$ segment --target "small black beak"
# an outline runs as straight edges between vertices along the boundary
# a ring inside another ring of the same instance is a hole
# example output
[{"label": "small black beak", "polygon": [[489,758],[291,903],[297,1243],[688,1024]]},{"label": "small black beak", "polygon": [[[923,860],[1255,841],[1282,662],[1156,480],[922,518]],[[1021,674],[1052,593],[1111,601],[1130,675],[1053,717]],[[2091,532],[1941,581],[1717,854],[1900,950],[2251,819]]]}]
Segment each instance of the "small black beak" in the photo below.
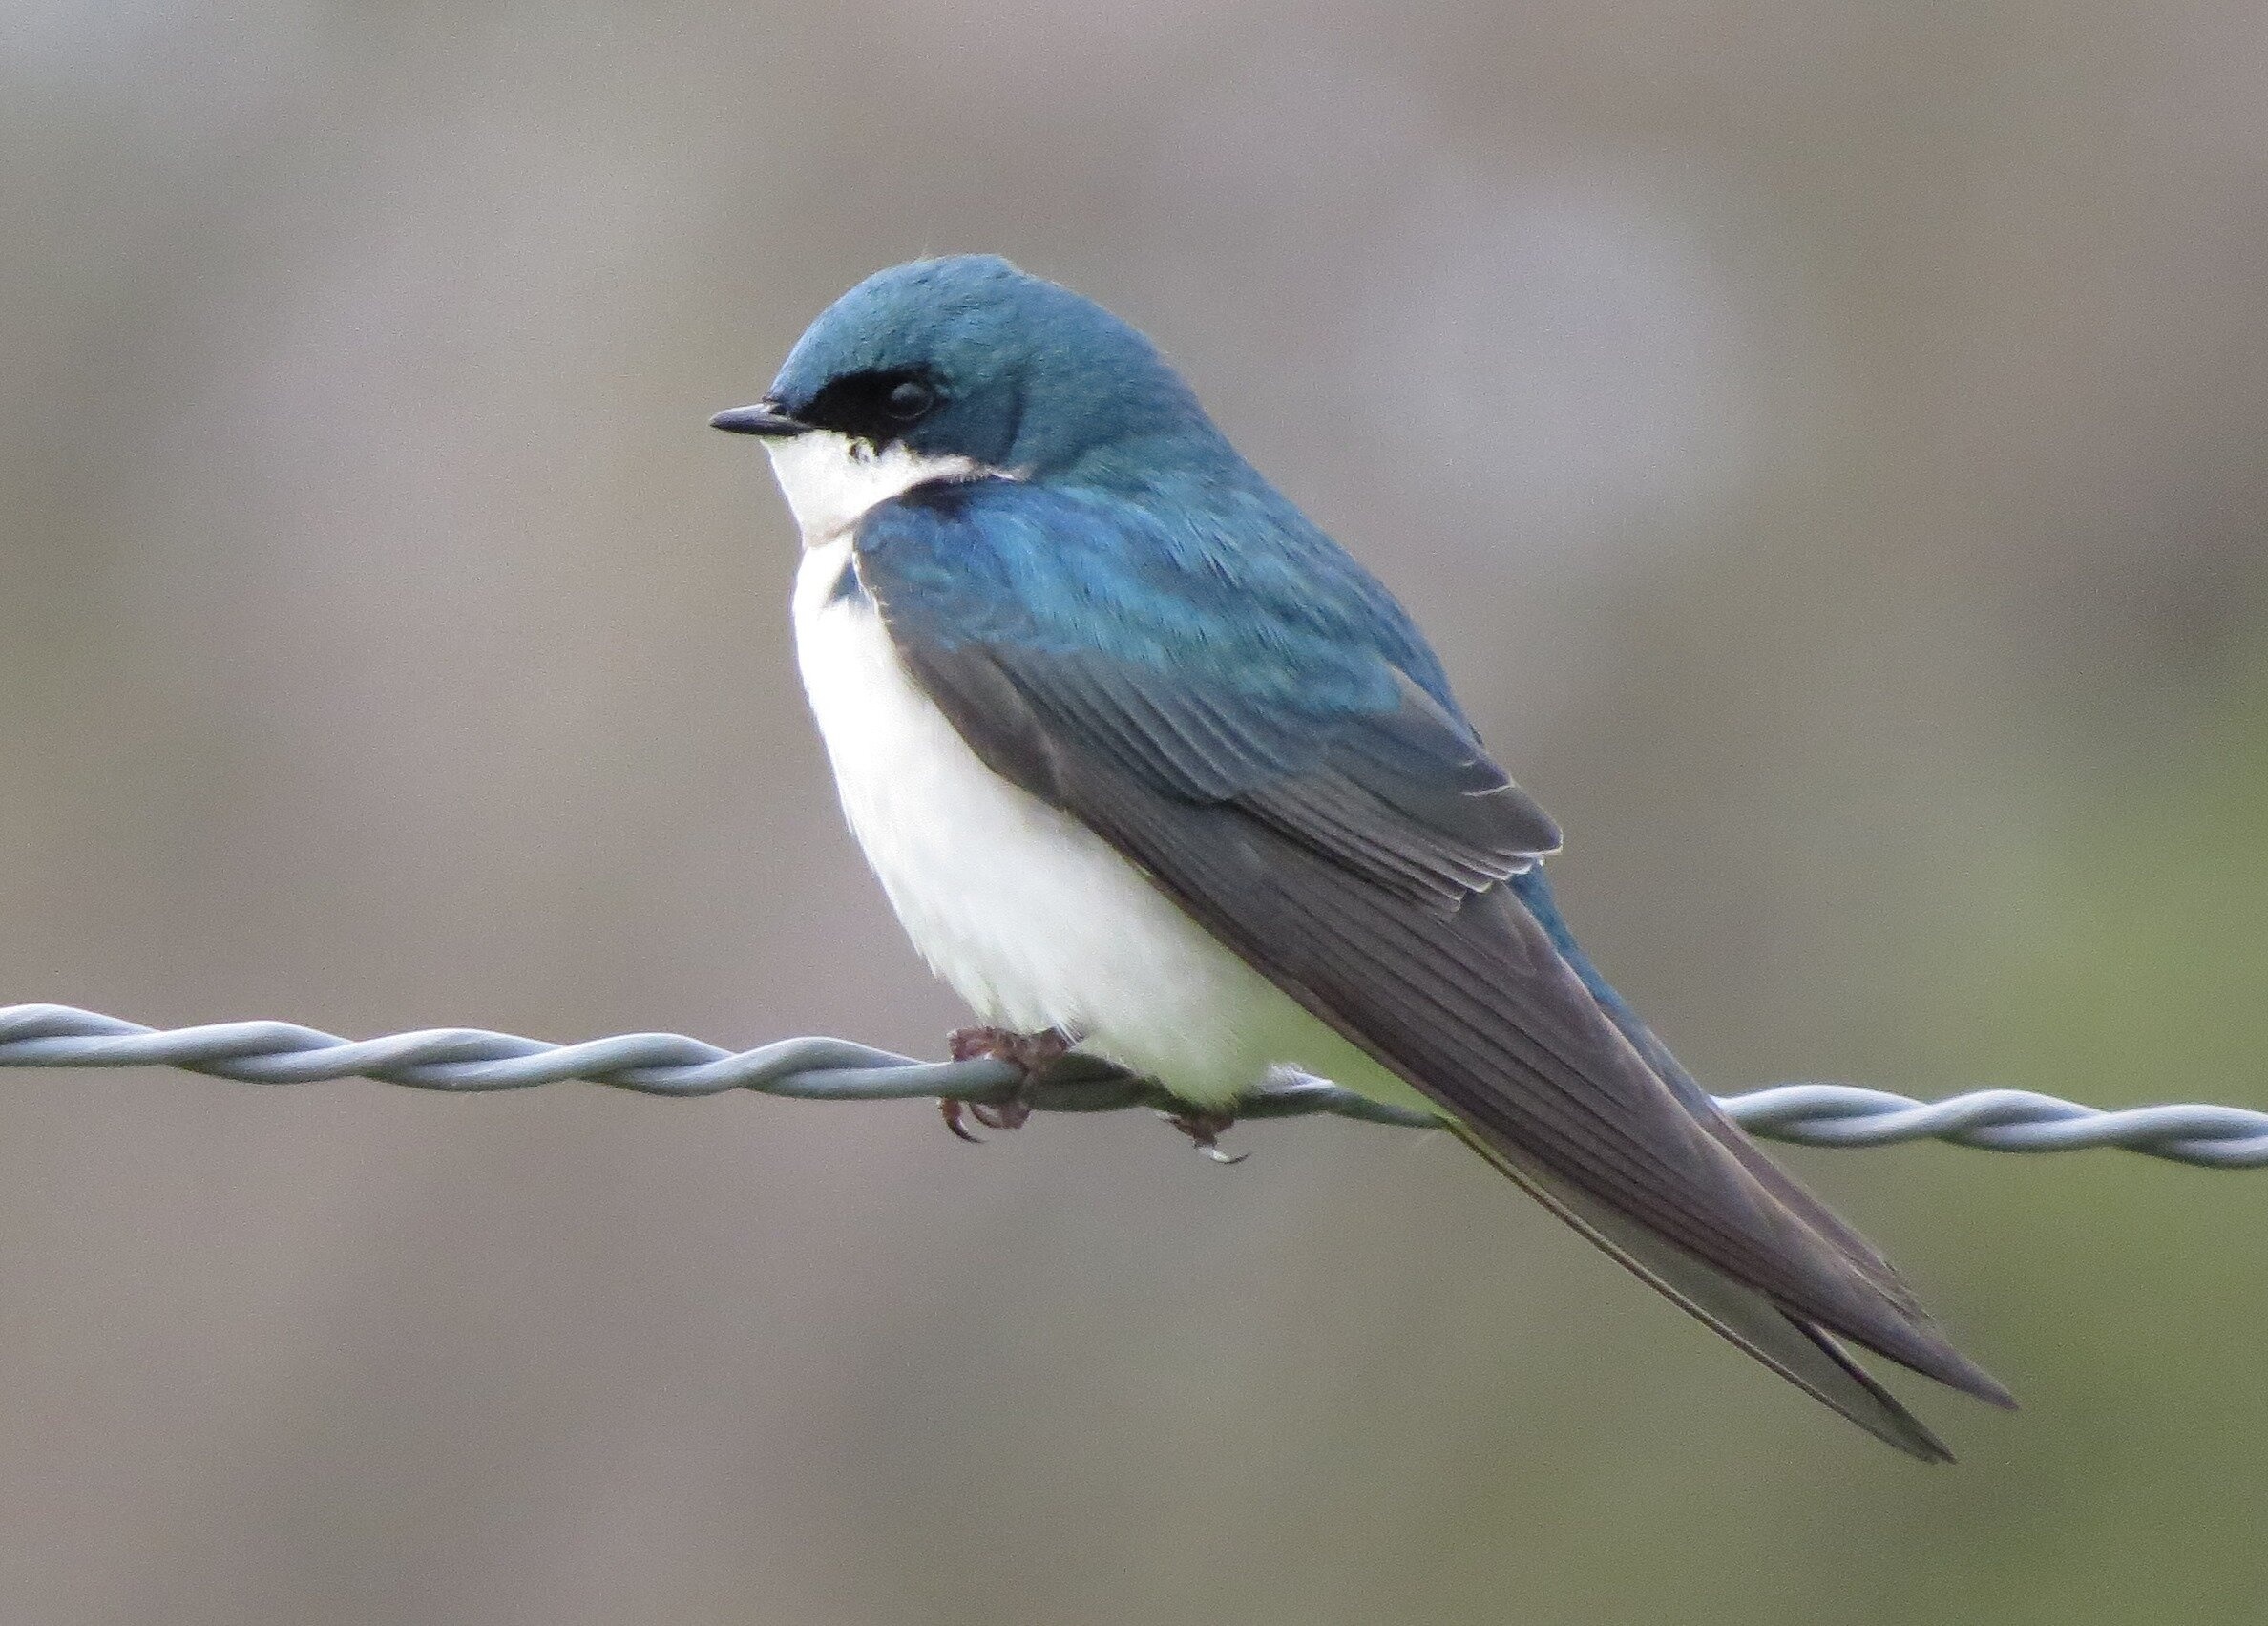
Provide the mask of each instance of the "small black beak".
[{"label": "small black beak", "polygon": [[781,412],[774,402],[763,401],[751,405],[720,412],[710,421],[710,427],[730,433],[772,438],[791,437],[807,432],[810,427]]}]

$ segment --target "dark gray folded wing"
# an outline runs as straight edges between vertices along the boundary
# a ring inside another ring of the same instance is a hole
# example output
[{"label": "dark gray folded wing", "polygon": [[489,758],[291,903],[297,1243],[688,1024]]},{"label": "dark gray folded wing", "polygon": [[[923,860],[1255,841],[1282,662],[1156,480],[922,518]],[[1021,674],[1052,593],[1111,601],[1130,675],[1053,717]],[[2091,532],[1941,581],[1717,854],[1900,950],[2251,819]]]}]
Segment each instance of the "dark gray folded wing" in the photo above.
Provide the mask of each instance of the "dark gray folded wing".
[{"label": "dark gray folded wing", "polygon": [[[1310,1011],[1430,1098],[1502,1166],[1657,1286],[1777,1368],[1828,1365],[1844,1376],[1799,1382],[1847,1411],[1850,1366],[1827,1335],[1838,1335],[1962,1389],[2005,1402],[2001,1386],[1953,1349],[1879,1256],[1712,1112],[1694,1111],[1590,992],[1504,880],[1558,843],[1553,825],[1487,758],[1464,723],[1400,671],[1362,687],[1347,670],[1318,665],[1313,704],[1276,668],[1253,678],[1234,664],[1146,657],[1138,640],[1112,651],[1049,627],[1041,605],[1022,623],[994,602],[978,617],[904,565],[906,538],[883,532],[859,565],[908,671],[993,770],[1099,833],[1219,939]],[[1776,1307],[1806,1352],[1779,1359],[1677,1283],[1692,1273],[1722,1273],[1752,1327]]]}]

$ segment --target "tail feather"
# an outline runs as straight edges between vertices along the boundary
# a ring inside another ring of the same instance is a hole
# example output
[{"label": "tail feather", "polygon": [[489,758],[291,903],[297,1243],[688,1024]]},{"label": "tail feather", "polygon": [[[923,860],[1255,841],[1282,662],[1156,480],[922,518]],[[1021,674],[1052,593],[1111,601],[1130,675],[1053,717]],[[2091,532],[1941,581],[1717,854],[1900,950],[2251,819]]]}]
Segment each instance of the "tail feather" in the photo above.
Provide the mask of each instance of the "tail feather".
[{"label": "tail feather", "polygon": [[1792,1317],[1763,1294],[1737,1281],[1599,1202],[1514,1151],[1499,1148],[1458,1126],[1460,1137],[1611,1256],[1702,1322],[1784,1378],[1885,1443],[1923,1462],[1952,1462],[1950,1449],[1858,1364],[1828,1331]]},{"label": "tail feather", "polygon": [[[1770,1159],[1700,1087],[1644,1024],[1616,1018],[1649,1064],[1719,1142],[1735,1155],[1767,1191],[1799,1215],[1812,1230],[1833,1247],[1889,1299],[1911,1317],[1928,1319],[1910,1287],[1878,1249]],[[2002,1409],[2018,1409],[2016,1399],[1997,1379],[1948,1344],[1939,1352],[1938,1362],[1929,1375]]]}]

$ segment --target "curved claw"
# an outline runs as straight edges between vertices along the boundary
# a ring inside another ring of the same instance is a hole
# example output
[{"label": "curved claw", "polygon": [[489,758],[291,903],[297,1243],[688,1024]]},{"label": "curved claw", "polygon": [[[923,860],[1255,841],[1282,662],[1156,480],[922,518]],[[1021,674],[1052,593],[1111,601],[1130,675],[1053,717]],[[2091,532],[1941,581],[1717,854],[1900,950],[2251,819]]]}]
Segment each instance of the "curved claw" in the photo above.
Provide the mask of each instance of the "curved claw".
[{"label": "curved claw", "polygon": [[948,1131],[964,1142],[975,1145],[984,1144],[984,1138],[970,1131],[964,1125],[963,1115],[968,1104],[956,1098],[939,1097],[937,1103],[941,1117]]},{"label": "curved claw", "polygon": [[1219,1136],[1237,1122],[1232,1113],[1206,1110],[1192,1108],[1179,1112],[1161,1112],[1160,1116],[1188,1138],[1196,1150],[1217,1165],[1231,1166],[1243,1162],[1250,1153],[1226,1153],[1218,1144]]},{"label": "curved claw", "polygon": [[1050,1029],[1024,1035],[993,1026],[959,1028],[948,1036],[949,1051],[955,1061],[989,1058],[1006,1061],[1023,1071],[1025,1077],[1013,1093],[998,1101],[939,1101],[949,1130],[964,1140],[982,1141],[962,1127],[963,1109],[979,1123],[995,1130],[1013,1130],[1022,1126],[1034,1111],[1027,1095],[1033,1075],[1068,1053],[1074,1041],[1060,1030]]}]

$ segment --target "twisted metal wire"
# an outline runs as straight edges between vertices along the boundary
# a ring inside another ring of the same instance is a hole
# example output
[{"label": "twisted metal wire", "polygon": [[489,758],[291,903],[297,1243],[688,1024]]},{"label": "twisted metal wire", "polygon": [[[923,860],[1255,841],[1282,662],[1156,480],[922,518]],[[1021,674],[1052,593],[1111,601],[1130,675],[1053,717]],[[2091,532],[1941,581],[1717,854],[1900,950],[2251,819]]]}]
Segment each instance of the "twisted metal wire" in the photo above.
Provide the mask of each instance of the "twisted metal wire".
[{"label": "twisted metal wire", "polygon": [[[354,1041],[284,1022],[241,1022],[162,1030],[70,1006],[35,1003],[0,1007],[0,1067],[121,1067],[161,1066],[251,1083],[292,1084],[356,1077],[452,1093],[489,1092],[577,1080],[659,1096],[705,1096],[742,1088],[788,1098],[867,1101],[927,1098],[998,1104],[1015,1096],[1042,1111],[1179,1110],[1158,1084],[1075,1053],[1032,1075],[1004,1061],[925,1062],[835,1038],[794,1038],[737,1053],[679,1034],[640,1032],[565,1045],[476,1028],[432,1029]],[[2268,1166],[2268,1113],[2215,1105],[2172,1105],[2104,1110],[2028,1091],[1993,1088],[1929,1104],[1886,1091],[1806,1082],[1717,1098],[1717,1105],[1753,1134],[1782,1141],[1822,1147],[1871,1147],[1929,1139],[1997,1151],[2040,1152],[2114,1147],[2171,1161],[2217,1168]],[[1372,1101],[1319,1080],[1270,1082],[1237,1104],[1239,1119],[1325,1114],[1397,1126],[1433,1127],[1432,1115]]]}]

